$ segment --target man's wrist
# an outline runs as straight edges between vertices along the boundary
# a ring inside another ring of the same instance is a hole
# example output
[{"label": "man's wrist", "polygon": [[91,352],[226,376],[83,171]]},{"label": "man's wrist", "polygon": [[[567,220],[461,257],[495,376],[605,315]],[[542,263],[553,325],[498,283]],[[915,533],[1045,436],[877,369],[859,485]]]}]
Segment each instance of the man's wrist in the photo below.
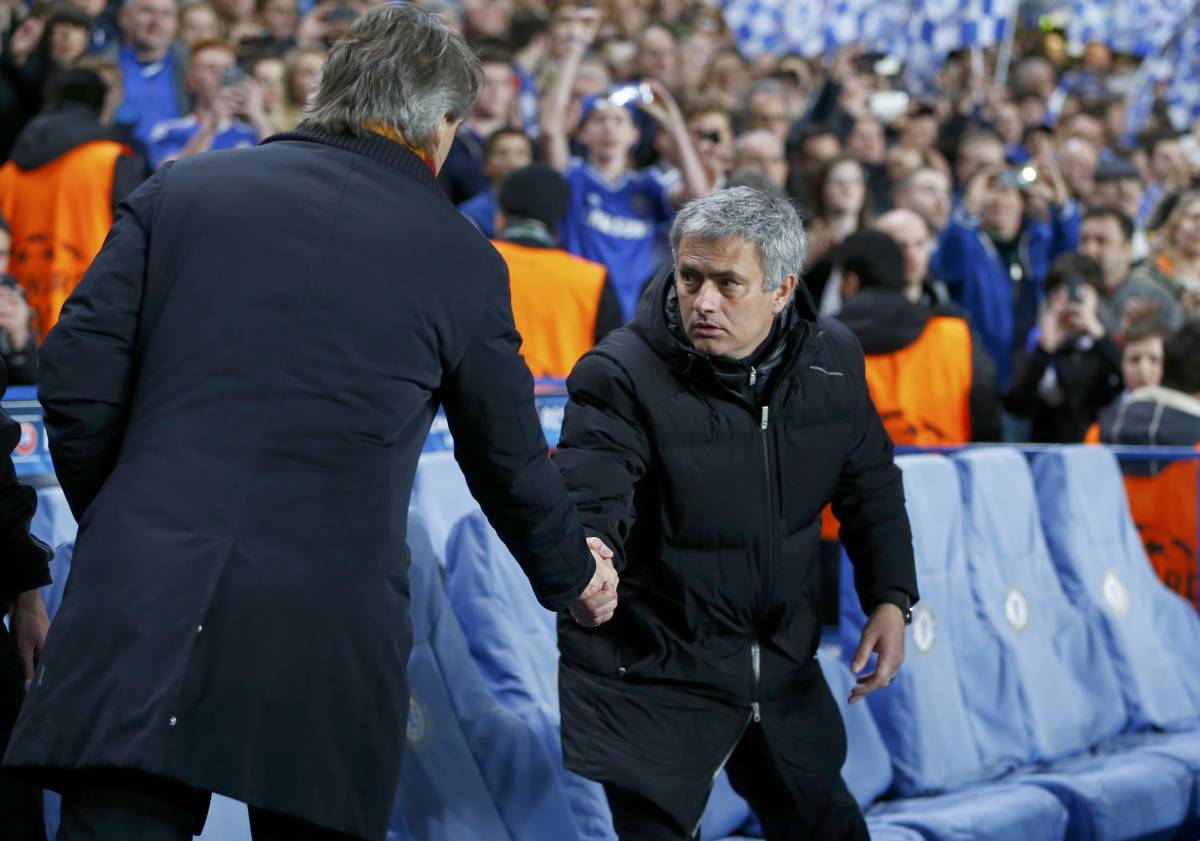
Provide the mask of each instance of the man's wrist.
[{"label": "man's wrist", "polygon": [[912,600],[907,592],[892,587],[883,591],[877,599],[874,610],[887,605],[891,605],[899,610],[906,625],[911,624],[912,618]]}]

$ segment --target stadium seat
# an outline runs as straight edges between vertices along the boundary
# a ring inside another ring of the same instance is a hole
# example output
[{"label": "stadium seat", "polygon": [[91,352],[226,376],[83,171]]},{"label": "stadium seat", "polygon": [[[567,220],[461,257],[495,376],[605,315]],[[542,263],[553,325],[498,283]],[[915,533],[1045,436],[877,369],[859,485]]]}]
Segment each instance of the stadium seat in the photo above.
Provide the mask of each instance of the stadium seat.
[{"label": "stadium seat", "polygon": [[843,774],[852,793],[863,807],[872,839],[928,838],[937,841],[961,841],[965,839],[1017,838],[1050,841],[1063,838],[1067,820],[1066,810],[1053,795],[1032,787],[1006,784],[978,784],[961,792],[871,803],[876,794],[882,794],[886,787],[882,780],[891,776],[891,761],[886,747],[865,702],[851,706],[846,702],[855,681],[847,666],[832,651],[824,650],[817,655],[838,704],[846,727],[848,755]]},{"label": "stadium seat", "polygon": [[74,542],[78,529],[62,489],[56,485],[37,487],[37,509],[31,522],[30,532],[51,547]]},{"label": "stadium seat", "polygon": [[[957,473],[950,460],[936,456],[901,456],[896,461],[903,471],[906,503],[912,525],[921,600],[914,609],[913,622],[907,633],[905,665],[887,691],[876,693],[870,700],[871,711],[891,755],[895,772],[894,793],[906,797],[947,790],[997,776],[1019,764],[1014,756],[988,766],[973,731],[955,661],[956,635],[975,630],[950,621],[960,605],[970,603],[961,531],[961,503]],[[861,610],[848,563],[844,565],[841,580],[841,637],[844,658],[853,656],[866,620]],[[969,650],[969,639],[961,645]]]},{"label": "stadium seat", "polygon": [[[981,629],[974,637],[989,649],[973,651],[959,663],[968,707],[982,745],[1003,744],[1007,752],[1023,752],[1027,763],[1061,760],[1033,773],[1024,771],[1013,778],[1043,787],[1061,799],[1071,815],[1067,834],[1074,839],[1172,838],[1187,816],[1193,782],[1186,766],[1169,758],[1137,752],[1061,759],[1085,751],[1117,734],[1127,720],[1121,691],[1100,635],[1067,600],[1056,578],[1042,534],[1032,479],[1024,456],[1011,449],[989,448],[956,456],[964,501],[964,530],[973,603],[964,604],[952,620],[964,627],[975,622]],[[980,662],[990,665],[982,674],[975,666]]]},{"label": "stadium seat", "polygon": [[462,471],[451,452],[434,452],[421,455],[414,479],[410,507],[421,514],[438,565],[444,568],[446,561],[446,545],[452,530],[461,518],[474,511],[479,511],[480,507],[471,494]]},{"label": "stadium seat", "polygon": [[451,533],[446,554],[446,590],[449,601],[464,630],[471,654],[487,685],[499,703],[526,722],[535,731],[559,768],[581,838],[597,841],[616,839],[602,786],[561,768],[562,760],[557,687],[558,653],[554,614],[539,605],[526,577],[479,510],[464,516]]},{"label": "stadium seat", "polygon": [[1200,618],[1192,605],[1166,588],[1155,576],[1129,512],[1121,473],[1114,455],[1098,447],[1067,447],[1040,454],[1033,459],[1033,470],[1046,540],[1066,594],[1092,624],[1103,632],[1135,729],[1193,729],[1200,721],[1200,670],[1196,654],[1200,649]]},{"label": "stadium seat", "polygon": [[471,658],[463,633],[447,602],[430,538],[419,513],[410,510],[409,541],[413,556],[410,577],[413,646],[408,668],[411,696],[407,741],[392,827],[397,838],[402,831],[410,841],[443,841],[447,839],[556,839],[575,841],[574,821],[556,770],[538,735],[524,722],[496,702]]},{"label": "stadium seat", "polygon": [[[905,799],[877,804],[869,809],[870,817],[916,829],[930,839],[1062,839],[1068,814],[1057,798],[1034,785],[981,782],[1010,769],[1016,758],[1008,755],[1001,761],[985,762],[961,685],[969,676],[960,673],[956,651],[960,644],[968,647],[975,628],[952,621],[961,604],[970,604],[961,531],[961,501],[956,469],[948,459],[938,456],[904,456],[896,460],[903,471],[907,506],[912,523],[921,598],[906,638],[906,663],[891,686],[866,700],[891,759],[895,777],[891,791]],[[853,588],[851,572],[847,566],[842,573],[842,652],[847,658],[856,650],[865,620]],[[860,709],[843,707],[850,739],[857,732],[867,732],[868,739],[850,747],[872,742]],[[853,679],[844,670],[834,691],[842,704]],[[937,792],[936,798],[917,796]]]},{"label": "stadium seat", "polygon": [[1043,762],[1069,756],[1091,748],[1123,730],[1128,718],[1118,680],[1102,638],[1064,594],[1043,537],[1034,488],[1026,458],[1013,449],[989,448],[955,456],[964,500],[964,532],[968,569],[975,610],[962,616],[964,622],[981,619],[1004,657],[995,659],[995,677],[964,682],[969,708],[985,717],[994,716],[980,724],[1005,742],[1026,741],[1025,762]]},{"label": "stadium seat", "polygon": [[[527,723],[540,737],[558,766],[582,839],[615,839],[609,810],[601,785],[562,769],[557,686],[558,655],[555,616],[538,604],[526,577],[480,511],[467,514],[453,530],[447,545],[446,589],[449,601],[463,628],[473,657],[497,701]],[[717,782],[701,823],[703,841],[726,837],[742,829],[750,815],[748,806],[730,787],[723,773]]]}]

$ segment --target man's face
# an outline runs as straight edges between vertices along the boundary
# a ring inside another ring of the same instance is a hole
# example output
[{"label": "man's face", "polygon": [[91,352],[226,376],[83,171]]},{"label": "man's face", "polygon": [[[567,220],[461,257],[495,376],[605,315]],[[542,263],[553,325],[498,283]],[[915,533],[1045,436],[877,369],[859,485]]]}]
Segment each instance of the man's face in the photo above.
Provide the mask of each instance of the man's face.
[{"label": "man's face", "polygon": [[1181,185],[1187,181],[1188,168],[1181,145],[1178,140],[1168,140],[1157,143],[1153,151],[1150,162],[1151,172],[1155,181],[1170,186]]},{"label": "man's face", "polygon": [[695,115],[687,124],[699,157],[707,172],[711,174],[726,173],[732,170],[735,164],[735,154],[732,131],[728,117],[723,113],[714,111]]},{"label": "man's face", "polygon": [[841,144],[836,135],[830,134],[820,134],[805,139],[802,144],[802,161],[806,177],[814,180],[827,163],[842,154]]},{"label": "man's face", "polygon": [[591,154],[609,160],[616,156],[625,157],[638,140],[638,133],[631,114],[626,108],[598,103],[585,122],[580,133],[581,142],[586,146]]},{"label": "man's face", "polygon": [[165,51],[175,36],[177,26],[176,17],[176,8],[174,0],[135,0],[134,4],[122,10],[121,17],[122,27],[127,38],[139,52],[152,52]]},{"label": "man's face", "polygon": [[7,232],[0,229],[0,275],[6,274],[8,270],[8,265],[11,254],[11,235]]},{"label": "man's face", "polygon": [[192,53],[187,79],[188,89],[199,98],[203,99],[216,95],[221,89],[225,72],[233,66],[235,62],[233,55],[225,49],[209,48]]},{"label": "man's face", "polygon": [[991,139],[980,139],[973,142],[961,150],[956,165],[956,171],[961,184],[967,184],[974,175],[987,167],[1001,167],[1005,162],[1003,146],[999,143]]},{"label": "man's face", "polygon": [[483,82],[473,108],[474,115],[482,119],[495,119],[504,117],[509,113],[515,93],[513,82],[514,76],[512,67],[503,63],[485,63],[483,67]]},{"label": "man's face", "polygon": [[857,214],[862,210],[866,195],[866,184],[862,166],[856,161],[847,160],[838,163],[829,173],[824,183],[823,196],[827,212],[834,215],[847,214]]},{"label": "man's face", "polygon": [[1143,387],[1161,385],[1163,372],[1164,352],[1163,339],[1158,336],[1152,336],[1142,340],[1128,343],[1124,346],[1122,356],[1122,373],[1125,386],[1130,391]]},{"label": "man's face", "polygon": [[467,26],[472,32],[491,38],[505,40],[509,35],[514,6],[512,0],[471,0],[464,4]]},{"label": "man's face", "polygon": [[789,302],[797,281],[792,275],[773,292],[765,290],[763,270],[756,246],[742,237],[718,241],[685,236],[679,244],[676,271],[676,285],[683,327],[694,348],[705,355],[737,359],[748,357],[769,335],[774,318]]},{"label": "man's face", "polygon": [[1125,178],[1097,183],[1092,194],[1092,204],[1096,206],[1115,206],[1132,218],[1136,218],[1140,211],[1143,194],[1143,189],[1140,179],[1134,178]]},{"label": "man's face", "polygon": [[990,191],[984,202],[981,214],[981,223],[986,230],[1002,241],[1014,240],[1020,233],[1024,209],[1024,203],[1020,192],[1014,188],[998,186]]},{"label": "man's face", "polygon": [[670,88],[674,87],[678,81],[678,53],[674,36],[658,26],[648,28],[644,34],[639,45],[638,64],[642,75],[658,79]]},{"label": "man's face", "polygon": [[219,26],[216,14],[210,7],[202,6],[195,6],[185,12],[179,26],[179,38],[186,45],[191,46],[203,40],[217,39],[219,32]]},{"label": "man's face", "polygon": [[787,181],[788,169],[783,144],[774,134],[762,130],[751,133],[742,138],[736,157],[736,168],[750,170],[764,174],[775,184],[782,189]]},{"label": "man's face", "polygon": [[63,64],[71,64],[86,51],[89,40],[89,29],[65,22],[58,22],[50,33],[50,49],[52,57]]},{"label": "man's face", "polygon": [[877,227],[899,245],[904,257],[906,285],[911,288],[920,286],[927,276],[932,254],[932,241],[927,223],[914,212],[905,210],[895,210],[887,213],[878,220]]},{"label": "man's face", "polygon": [[293,34],[298,21],[298,10],[295,0],[269,0],[263,7],[262,16],[262,21],[273,38],[284,40]]},{"label": "man's face", "polygon": [[786,139],[790,123],[786,108],[786,103],[784,97],[768,92],[761,92],[754,95],[749,102],[746,124],[746,131],[763,129],[773,132],[782,140]]},{"label": "man's face", "polygon": [[1115,218],[1104,216],[1084,220],[1081,227],[1078,253],[1096,260],[1103,268],[1106,287],[1110,291],[1117,287],[1129,273],[1132,255],[1132,244],[1125,238],[1119,222]]},{"label": "man's face", "polygon": [[951,202],[949,178],[938,170],[926,169],[915,174],[910,181],[906,192],[897,197],[897,205],[914,211],[922,216],[933,230],[942,231],[948,224],[952,208]]},{"label": "man's face", "polygon": [[859,119],[855,124],[847,140],[847,151],[864,163],[874,164],[882,162],[886,153],[886,144],[882,126],[876,120]]},{"label": "man's face", "polygon": [[486,174],[493,185],[499,186],[509,174],[532,164],[532,150],[530,141],[522,136],[505,134],[492,143],[484,168]]}]

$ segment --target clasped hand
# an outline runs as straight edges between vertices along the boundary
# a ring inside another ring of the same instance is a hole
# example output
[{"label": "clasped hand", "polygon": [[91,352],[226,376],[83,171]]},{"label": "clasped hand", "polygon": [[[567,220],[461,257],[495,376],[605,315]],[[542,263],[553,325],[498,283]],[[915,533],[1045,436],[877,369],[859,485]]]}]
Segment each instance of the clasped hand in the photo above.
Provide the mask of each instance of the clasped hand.
[{"label": "clasped hand", "polygon": [[610,620],[618,604],[617,590],[619,582],[619,577],[612,563],[613,552],[598,538],[593,537],[586,540],[596,564],[595,574],[580,596],[569,605],[569,609],[576,622],[587,627],[596,627]]}]

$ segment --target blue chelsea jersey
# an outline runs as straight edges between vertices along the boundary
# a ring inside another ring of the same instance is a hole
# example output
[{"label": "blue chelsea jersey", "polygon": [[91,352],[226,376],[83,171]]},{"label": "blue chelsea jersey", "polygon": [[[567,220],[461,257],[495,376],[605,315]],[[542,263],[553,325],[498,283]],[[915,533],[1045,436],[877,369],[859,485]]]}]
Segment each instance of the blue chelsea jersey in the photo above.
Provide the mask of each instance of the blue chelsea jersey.
[{"label": "blue chelsea jersey", "polygon": [[642,289],[656,270],[656,245],[659,229],[674,216],[669,193],[679,179],[678,173],[665,175],[651,169],[627,172],[612,183],[579,158],[572,158],[563,174],[571,189],[571,200],[563,228],[563,244],[571,253],[605,265],[626,322],[632,318]]}]

